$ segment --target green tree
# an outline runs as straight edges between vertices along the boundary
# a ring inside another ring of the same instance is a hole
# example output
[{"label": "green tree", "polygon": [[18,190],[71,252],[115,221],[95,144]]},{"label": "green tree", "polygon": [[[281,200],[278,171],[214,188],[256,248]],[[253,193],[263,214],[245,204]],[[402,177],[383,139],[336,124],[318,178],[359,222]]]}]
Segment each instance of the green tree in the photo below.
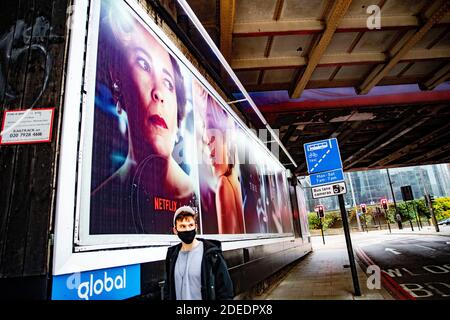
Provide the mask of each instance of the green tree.
[{"label": "green tree", "polygon": [[[341,220],[340,213],[339,211],[330,211],[325,213],[325,216],[322,223],[323,223],[323,229],[326,230],[334,225],[337,221]],[[320,229],[320,225],[321,221],[316,212],[309,212],[308,215],[309,228],[312,229]]]},{"label": "green tree", "polygon": [[308,218],[309,228],[312,229],[320,229],[320,220],[316,212],[312,212],[308,213]]},{"label": "green tree", "polygon": [[414,207],[412,203],[400,202],[399,202],[396,204],[403,219],[404,220],[414,220],[415,218],[415,211]]},{"label": "green tree", "polygon": [[424,199],[416,199],[418,200],[414,200],[414,203],[419,215],[422,217],[424,216],[428,219],[432,218],[431,217],[431,215],[429,209],[426,204]]},{"label": "green tree", "polygon": [[450,218],[450,197],[445,197],[447,198],[439,198],[435,199],[435,201],[433,205],[435,215],[437,220],[440,221],[447,218]]},{"label": "green tree", "polygon": [[326,225],[326,229],[327,228],[333,227],[336,223],[336,222],[341,220],[341,215],[339,211],[331,211],[325,214],[324,225]]},{"label": "green tree", "polygon": [[[395,206],[393,204],[389,204],[388,206],[387,213],[385,215],[385,220],[388,220],[390,224],[391,223],[395,223],[396,221],[396,219],[395,218],[397,213],[396,212]],[[403,218],[403,216],[400,211],[400,215],[401,214]]]}]

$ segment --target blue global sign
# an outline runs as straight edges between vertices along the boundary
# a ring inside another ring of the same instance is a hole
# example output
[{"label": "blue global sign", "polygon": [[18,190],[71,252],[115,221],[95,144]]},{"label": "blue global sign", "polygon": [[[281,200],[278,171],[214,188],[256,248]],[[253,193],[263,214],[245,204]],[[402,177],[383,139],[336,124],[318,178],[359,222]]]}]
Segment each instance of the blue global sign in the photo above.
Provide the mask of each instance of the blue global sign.
[{"label": "blue global sign", "polygon": [[121,300],[135,296],[140,295],[140,265],[127,266],[72,274],[53,277],[52,300]]}]

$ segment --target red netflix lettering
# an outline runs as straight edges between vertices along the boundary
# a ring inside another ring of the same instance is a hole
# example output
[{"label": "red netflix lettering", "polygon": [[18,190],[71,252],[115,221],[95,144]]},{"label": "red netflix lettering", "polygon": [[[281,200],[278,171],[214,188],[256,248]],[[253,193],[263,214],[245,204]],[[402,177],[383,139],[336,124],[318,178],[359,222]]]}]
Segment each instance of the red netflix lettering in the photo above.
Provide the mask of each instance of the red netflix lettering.
[{"label": "red netflix lettering", "polygon": [[175,212],[178,206],[177,207],[177,202],[172,200],[160,198],[158,197],[154,197],[154,210],[164,211],[168,211]]}]

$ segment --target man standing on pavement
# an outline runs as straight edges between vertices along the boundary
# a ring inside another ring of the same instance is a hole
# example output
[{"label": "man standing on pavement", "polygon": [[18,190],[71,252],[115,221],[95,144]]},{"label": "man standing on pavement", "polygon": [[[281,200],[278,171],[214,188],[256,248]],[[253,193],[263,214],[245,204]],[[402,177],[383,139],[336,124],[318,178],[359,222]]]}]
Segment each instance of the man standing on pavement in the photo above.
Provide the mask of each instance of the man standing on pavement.
[{"label": "man standing on pavement", "polygon": [[396,218],[398,225],[398,226],[401,231],[402,227],[402,219],[400,214],[398,213],[396,214]]},{"label": "man standing on pavement", "polygon": [[166,278],[164,288],[164,300],[228,300],[233,299],[233,286],[221,248],[221,243],[216,240],[209,240],[196,238],[196,233],[197,225],[196,221],[197,215],[190,206],[184,206],[177,209],[174,215],[173,222],[173,232],[178,235],[182,242],[168,249],[166,260]]}]

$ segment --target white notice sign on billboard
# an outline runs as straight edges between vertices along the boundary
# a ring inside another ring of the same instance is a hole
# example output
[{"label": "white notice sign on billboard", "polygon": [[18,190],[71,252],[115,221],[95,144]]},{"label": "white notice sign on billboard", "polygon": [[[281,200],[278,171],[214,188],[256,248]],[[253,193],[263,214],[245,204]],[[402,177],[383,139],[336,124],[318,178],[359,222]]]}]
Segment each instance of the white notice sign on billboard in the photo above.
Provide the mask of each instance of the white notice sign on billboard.
[{"label": "white notice sign on billboard", "polygon": [[336,183],[312,188],[312,195],[314,199],[327,197],[334,196],[341,194],[345,194],[347,191],[345,182],[340,182],[342,183]]},{"label": "white notice sign on billboard", "polygon": [[25,110],[5,111],[2,123],[0,141],[0,145],[24,144],[41,143],[50,142],[51,140],[52,129],[54,112],[54,108],[47,109],[33,109]]}]

